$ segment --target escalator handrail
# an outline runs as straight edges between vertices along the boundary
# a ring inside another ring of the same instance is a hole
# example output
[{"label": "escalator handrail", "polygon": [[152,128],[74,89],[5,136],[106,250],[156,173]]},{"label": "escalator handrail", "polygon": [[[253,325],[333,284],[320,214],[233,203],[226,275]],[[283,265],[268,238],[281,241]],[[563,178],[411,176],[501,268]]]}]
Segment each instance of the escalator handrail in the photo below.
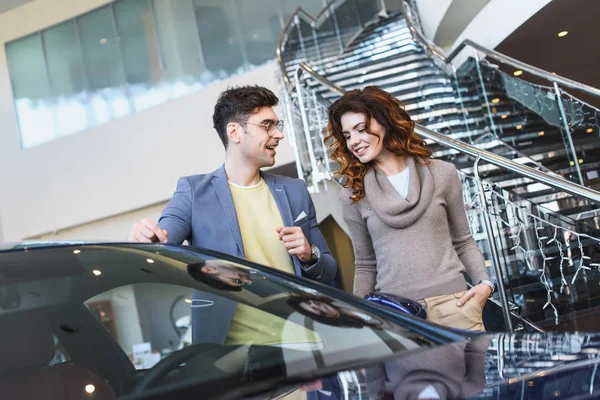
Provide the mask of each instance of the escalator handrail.
[{"label": "escalator handrail", "polygon": [[[573,183],[563,178],[520,164],[489,151],[479,149],[460,140],[454,139],[425,127],[419,124],[415,124],[415,133],[424,138],[429,139],[439,144],[457,151],[463,154],[478,158],[499,167],[535,181],[584,199],[600,204],[600,192],[578,184]],[[300,63],[296,71],[298,75],[305,73],[309,74],[313,79],[326,88],[339,95],[343,95],[346,91],[342,88],[316,72],[311,67],[304,63]]]},{"label": "escalator handrail", "polygon": [[525,71],[533,75],[561,85],[587,93],[600,98],[600,89],[594,87],[547,71],[520,61],[493,50],[484,47],[476,43],[469,39],[464,39],[448,56],[444,55],[444,51],[424,36],[416,27],[412,20],[411,15],[407,10],[403,0],[400,3],[401,10],[406,20],[408,26],[415,39],[423,45],[436,57],[446,64],[450,64],[463,49],[468,46],[473,48],[489,57],[518,69]]}]

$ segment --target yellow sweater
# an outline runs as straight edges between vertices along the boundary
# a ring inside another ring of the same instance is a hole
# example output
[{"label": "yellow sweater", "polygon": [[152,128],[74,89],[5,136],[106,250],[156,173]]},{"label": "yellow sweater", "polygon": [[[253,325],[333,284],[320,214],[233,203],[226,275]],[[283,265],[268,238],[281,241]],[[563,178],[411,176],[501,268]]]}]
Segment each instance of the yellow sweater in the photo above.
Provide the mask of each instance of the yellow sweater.
[{"label": "yellow sweater", "polygon": [[[293,263],[283,242],[279,240],[279,236],[276,229],[283,226],[282,218],[274,198],[267,184],[261,179],[257,185],[245,187],[229,183],[230,188],[239,224],[246,259],[261,264],[276,268],[289,273],[294,273]],[[315,342],[318,337],[315,333],[300,326],[255,308],[238,303],[225,343],[229,345],[252,344],[267,345],[274,344]]]}]

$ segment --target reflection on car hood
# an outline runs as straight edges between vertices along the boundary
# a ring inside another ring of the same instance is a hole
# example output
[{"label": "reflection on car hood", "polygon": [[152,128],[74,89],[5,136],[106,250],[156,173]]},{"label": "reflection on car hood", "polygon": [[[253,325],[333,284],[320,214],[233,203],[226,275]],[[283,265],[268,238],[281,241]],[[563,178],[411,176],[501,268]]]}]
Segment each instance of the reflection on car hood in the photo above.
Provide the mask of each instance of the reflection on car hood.
[{"label": "reflection on car hood", "polygon": [[597,373],[600,360],[600,335],[596,333],[577,333],[573,334],[557,333],[530,334],[500,334],[479,336],[468,342],[454,343],[410,354],[406,354],[369,368],[366,376],[369,398],[380,398],[391,395],[396,399],[438,398],[443,399],[468,398],[540,398],[569,398],[580,395],[589,396],[600,395],[600,378]]}]

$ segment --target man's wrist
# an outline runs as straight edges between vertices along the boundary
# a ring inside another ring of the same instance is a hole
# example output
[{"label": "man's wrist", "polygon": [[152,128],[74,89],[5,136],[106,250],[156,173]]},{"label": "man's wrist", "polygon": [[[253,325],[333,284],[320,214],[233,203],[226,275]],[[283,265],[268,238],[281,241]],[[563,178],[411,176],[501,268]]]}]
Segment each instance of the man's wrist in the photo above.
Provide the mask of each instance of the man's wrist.
[{"label": "man's wrist", "polygon": [[485,285],[490,288],[490,295],[487,297],[491,297],[495,290],[495,284],[492,282],[488,280],[480,280],[479,284],[481,284]]},{"label": "man's wrist", "polygon": [[313,245],[310,245],[311,255],[310,259],[306,261],[300,261],[304,268],[305,267],[309,267],[315,264],[319,261],[321,253],[320,254],[320,250],[317,246]]}]

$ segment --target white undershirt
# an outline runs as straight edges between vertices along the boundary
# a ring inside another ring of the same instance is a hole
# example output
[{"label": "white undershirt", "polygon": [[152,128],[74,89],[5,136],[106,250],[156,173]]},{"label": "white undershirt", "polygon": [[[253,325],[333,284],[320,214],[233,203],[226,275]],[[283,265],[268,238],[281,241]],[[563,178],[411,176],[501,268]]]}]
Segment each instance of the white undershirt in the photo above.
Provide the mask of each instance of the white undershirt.
[{"label": "white undershirt", "polygon": [[407,166],[403,171],[397,174],[387,177],[391,184],[402,197],[406,199],[408,193],[409,183],[409,169]]}]

